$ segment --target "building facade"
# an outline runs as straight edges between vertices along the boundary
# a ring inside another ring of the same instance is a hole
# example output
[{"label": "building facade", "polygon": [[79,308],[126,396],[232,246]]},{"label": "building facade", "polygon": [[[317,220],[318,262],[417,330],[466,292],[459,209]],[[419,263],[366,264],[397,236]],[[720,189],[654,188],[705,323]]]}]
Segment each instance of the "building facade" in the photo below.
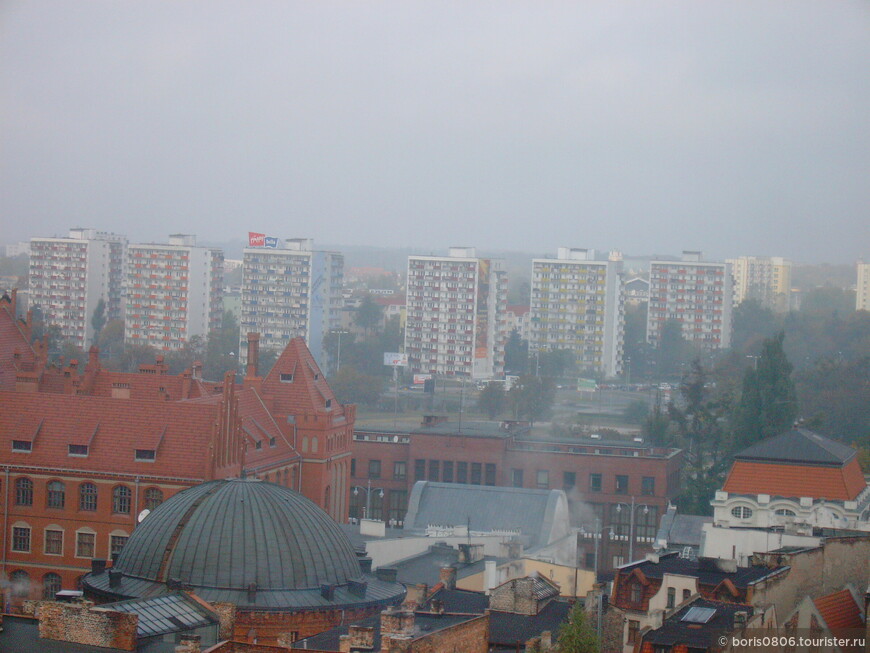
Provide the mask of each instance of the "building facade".
[{"label": "building facade", "polygon": [[411,372],[484,379],[499,378],[504,373],[504,348],[506,341],[507,278],[501,260],[477,258],[475,249],[453,247],[447,257],[429,256],[412,256],[408,258],[405,346]]},{"label": "building facade", "polygon": [[339,252],[313,251],[313,242],[309,239],[288,239],[282,248],[248,247],[244,251],[240,322],[243,340],[240,350],[241,364],[247,364],[243,335],[252,331],[260,334],[260,347],[280,352],[292,338],[303,337],[319,366],[326,367],[323,339],[328,332],[340,328],[344,258]]},{"label": "building facade", "polygon": [[206,337],[220,327],[223,310],[223,254],[221,250],[196,246],[196,238],[192,235],[176,234],[169,236],[169,244],[133,244],[128,247],[128,263],[125,332],[125,342],[150,346],[161,351],[180,349],[194,336]]},{"label": "building facade", "polygon": [[574,353],[577,366],[586,371],[612,377],[621,374],[624,324],[624,311],[621,255],[612,252],[608,261],[594,260],[594,251],[561,247],[558,251],[556,259],[534,259],[532,272],[530,314],[529,352],[535,352],[567,349]]},{"label": "building facade", "polygon": [[731,266],[734,288],[733,292],[735,306],[747,299],[756,299],[765,307],[780,313],[787,312],[790,308],[791,279],[792,265],[790,260],[779,257],[742,256],[738,258],[725,260]]},{"label": "building facade", "polygon": [[105,316],[108,320],[123,317],[122,295],[127,239],[122,236],[85,228],[72,228],[67,238],[35,238],[31,240],[31,253],[29,274],[30,306],[40,308],[45,321],[58,326],[64,338],[70,340],[83,349],[91,344],[94,334],[91,319],[100,300],[105,301]]},{"label": "building facade", "polygon": [[647,341],[657,347],[665,324],[669,319],[681,322],[683,338],[706,350],[722,349],[730,346],[733,301],[732,279],[728,264],[701,261],[701,253],[696,251],[684,251],[682,261],[651,261],[650,266]]},{"label": "building facade", "polygon": [[856,303],[856,310],[861,310],[870,311],[870,263],[859,262],[857,265]]}]

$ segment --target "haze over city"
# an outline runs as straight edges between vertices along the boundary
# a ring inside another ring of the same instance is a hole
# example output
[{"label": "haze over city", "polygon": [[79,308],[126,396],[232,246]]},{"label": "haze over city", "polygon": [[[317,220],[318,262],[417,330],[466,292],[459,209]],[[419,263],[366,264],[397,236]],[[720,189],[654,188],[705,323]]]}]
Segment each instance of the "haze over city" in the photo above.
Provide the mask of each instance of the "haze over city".
[{"label": "haze over city", "polygon": [[471,245],[492,250],[552,251],[560,243],[640,255],[698,249],[714,260],[742,254],[778,255],[804,262],[852,263],[867,254],[867,207],[870,203],[870,86],[865,82],[870,53],[868,6],[858,2],[607,4],[380,4],[192,2],[112,3],[6,2],[0,10],[0,91],[3,103],[0,190],[6,242],[65,233],[72,224],[122,232],[135,241],[160,240],[179,230],[212,242],[243,241],[248,230],[338,245],[377,245],[439,252],[450,245]]}]

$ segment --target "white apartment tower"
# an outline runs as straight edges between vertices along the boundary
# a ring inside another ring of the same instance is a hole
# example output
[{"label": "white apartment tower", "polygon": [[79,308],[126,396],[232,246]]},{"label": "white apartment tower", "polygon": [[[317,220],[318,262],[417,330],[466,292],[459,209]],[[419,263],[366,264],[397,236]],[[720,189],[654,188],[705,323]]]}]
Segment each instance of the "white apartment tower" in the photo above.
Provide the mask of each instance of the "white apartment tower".
[{"label": "white apartment tower", "polygon": [[247,364],[247,333],[254,332],[260,333],[259,348],[281,352],[292,338],[302,336],[320,368],[327,369],[322,339],[329,331],[339,329],[344,265],[344,256],[338,252],[314,251],[312,239],[288,239],[274,247],[249,247],[244,250],[240,324],[241,328],[240,361],[243,366]]},{"label": "white apartment tower", "polygon": [[668,319],[678,320],[682,325],[682,333],[686,340],[709,350],[726,348],[730,345],[732,308],[732,277],[727,263],[703,262],[699,251],[684,251],[682,261],[650,261],[650,267],[647,341],[654,346],[658,345],[663,326]]},{"label": "white apartment tower", "polygon": [[165,352],[180,349],[194,336],[208,337],[210,332],[220,327],[222,315],[223,277],[223,255],[222,250],[196,246],[196,236],[184,234],[169,235],[169,244],[133,244],[128,247],[128,263],[125,332],[125,342],[151,346]]},{"label": "white apartment tower", "polygon": [[500,260],[477,258],[475,248],[452,247],[447,256],[410,256],[408,262],[407,287],[407,319],[405,333],[405,348],[411,371],[483,379],[489,379],[501,376],[504,370],[504,348],[506,341],[507,278]]},{"label": "white apartment tower", "polygon": [[122,318],[122,293],[127,239],[122,236],[85,228],[72,228],[67,238],[35,238],[30,241],[31,253],[29,275],[30,303],[32,307],[39,306],[46,322],[57,325],[64,337],[84,349],[93,343],[92,317],[100,299],[104,299],[106,320]]},{"label": "white apartment tower", "polygon": [[738,305],[746,299],[756,299],[765,307],[779,313],[788,312],[791,287],[791,278],[792,264],[790,260],[779,257],[742,256],[738,258],[725,260],[731,267],[734,286],[734,306]]},{"label": "white apartment tower", "polygon": [[857,265],[856,305],[856,310],[861,310],[870,311],[870,263],[859,262]]},{"label": "white apartment tower", "polygon": [[556,259],[533,259],[532,266],[529,348],[530,352],[565,349],[573,352],[578,366],[592,373],[600,373],[609,378],[621,374],[623,349],[624,309],[622,273],[622,256],[617,252],[612,252],[608,260],[595,260],[593,250],[559,247]]}]

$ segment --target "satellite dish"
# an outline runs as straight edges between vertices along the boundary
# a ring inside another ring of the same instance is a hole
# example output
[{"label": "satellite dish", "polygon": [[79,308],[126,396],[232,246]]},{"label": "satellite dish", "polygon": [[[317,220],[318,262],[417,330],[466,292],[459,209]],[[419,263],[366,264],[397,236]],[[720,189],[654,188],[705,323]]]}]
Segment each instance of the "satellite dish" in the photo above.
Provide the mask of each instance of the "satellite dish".
[{"label": "satellite dish", "polygon": [[141,523],[150,513],[151,511],[147,508],[142,510],[139,514],[137,518],[137,523]]}]

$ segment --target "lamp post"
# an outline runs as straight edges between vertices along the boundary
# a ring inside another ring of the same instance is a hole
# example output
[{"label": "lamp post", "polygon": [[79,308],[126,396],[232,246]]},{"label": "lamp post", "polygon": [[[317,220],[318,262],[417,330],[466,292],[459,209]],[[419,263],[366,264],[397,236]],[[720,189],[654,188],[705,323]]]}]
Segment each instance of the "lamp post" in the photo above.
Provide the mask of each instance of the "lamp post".
[{"label": "lamp post", "polygon": [[364,514],[363,518],[365,519],[369,518],[372,491],[379,491],[379,496],[382,500],[384,496],[384,492],[383,488],[371,487],[371,479],[368,479],[366,487],[356,486],[353,487],[353,493],[356,497],[361,489],[366,495],[366,504],[364,510]]},{"label": "lamp post", "polygon": [[644,515],[649,513],[649,506],[645,504],[636,504],[634,495],[631,499],[631,507],[623,503],[617,503],[616,508],[617,512],[621,512],[623,506],[630,510],[629,554],[629,563],[634,561],[633,555],[634,539],[634,532],[636,513],[636,509],[643,508]]},{"label": "lamp post", "polygon": [[332,331],[337,335],[337,351],[336,362],[335,375],[340,371],[341,349],[341,339],[342,335],[346,335],[350,332],[343,330],[336,330]]}]

